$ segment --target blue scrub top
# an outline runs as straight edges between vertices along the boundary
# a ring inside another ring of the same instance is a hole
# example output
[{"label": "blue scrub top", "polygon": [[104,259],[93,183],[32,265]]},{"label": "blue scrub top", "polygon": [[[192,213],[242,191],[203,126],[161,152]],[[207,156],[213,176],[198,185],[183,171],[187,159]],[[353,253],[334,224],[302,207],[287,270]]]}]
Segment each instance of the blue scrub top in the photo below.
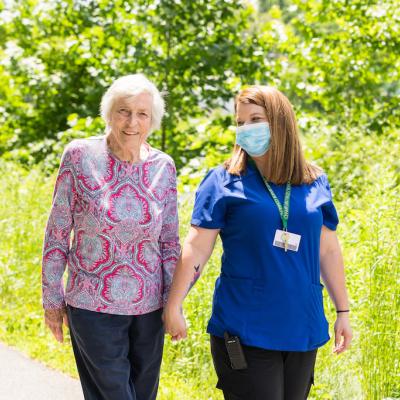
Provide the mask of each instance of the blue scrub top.
[{"label": "blue scrub top", "polygon": [[[230,175],[223,166],[210,170],[197,190],[191,225],[212,229],[219,228],[223,247],[221,273],[215,284],[212,315],[206,332],[222,337],[225,331],[238,336],[244,344],[272,350],[289,351],[308,351],[320,347],[329,340],[328,325],[324,312],[319,257],[322,224],[335,231],[338,220],[326,174],[321,175],[313,183],[292,186],[288,225],[288,231],[301,235],[299,250],[295,252],[272,246],[276,229],[282,229],[282,223],[277,207],[267,189],[255,165],[249,163],[246,174],[242,176]],[[283,205],[286,185],[270,184],[280,201]]]}]

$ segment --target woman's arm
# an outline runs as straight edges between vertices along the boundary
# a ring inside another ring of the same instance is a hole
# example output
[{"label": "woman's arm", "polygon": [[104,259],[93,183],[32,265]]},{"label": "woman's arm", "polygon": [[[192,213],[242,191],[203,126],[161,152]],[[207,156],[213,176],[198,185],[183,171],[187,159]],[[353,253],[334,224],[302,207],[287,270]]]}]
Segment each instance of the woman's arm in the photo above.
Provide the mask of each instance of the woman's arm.
[{"label": "woman's arm", "polygon": [[45,231],[45,236],[43,246],[42,269],[42,296],[45,318],[45,323],[50,329],[58,342],[63,342],[63,334],[62,323],[68,326],[66,314],[66,308],[64,298],[63,275],[66,267],[69,251],[71,230],[73,229],[73,217],[75,185],[74,178],[72,171],[71,154],[68,148],[64,153],[61,162],[54,190],[52,205]]},{"label": "woman's arm", "polygon": [[182,306],[184,299],[199,277],[213,250],[216,239],[220,229],[208,229],[192,226],[189,231],[184,243],[181,255],[178,261],[173,278],[173,280],[167,304],[165,308],[163,316],[166,332],[170,334],[173,340],[178,340],[186,337],[186,324],[182,312]]},{"label": "woman's arm", "polygon": [[173,275],[180,252],[179,229],[177,195],[176,184],[176,172],[174,164],[168,166],[170,173],[169,179],[172,185],[169,187],[165,206],[162,212],[162,225],[159,239],[159,243],[161,256],[163,279],[163,304],[166,304],[170,289]]},{"label": "woman's arm", "polygon": [[[339,242],[335,231],[333,231],[324,226],[322,228],[320,243],[320,261],[321,275],[329,294],[337,310],[349,310],[349,303],[345,283],[345,279],[343,259]],[[352,331],[350,325],[348,312],[338,313],[334,328],[335,332],[335,347],[334,351],[338,354],[342,353],[349,347],[352,337]]]}]

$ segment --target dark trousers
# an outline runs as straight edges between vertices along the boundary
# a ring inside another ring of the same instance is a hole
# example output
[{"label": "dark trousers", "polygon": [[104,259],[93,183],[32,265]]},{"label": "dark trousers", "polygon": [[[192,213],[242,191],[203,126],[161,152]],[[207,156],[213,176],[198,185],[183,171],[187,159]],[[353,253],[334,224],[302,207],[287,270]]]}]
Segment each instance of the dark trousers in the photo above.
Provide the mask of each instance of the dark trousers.
[{"label": "dark trousers", "polygon": [[306,400],[309,393],[313,379],[317,350],[305,352],[291,352],[264,350],[260,348],[242,345],[248,367],[244,370],[232,370],[224,340],[218,337],[211,336],[211,351],[218,380],[217,387],[223,391],[225,400]]},{"label": "dark trousers", "polygon": [[70,329],[71,340],[85,400],[155,400],[157,394],[164,339],[164,331],[161,317],[162,309],[146,314],[135,316],[116,315],[89,311],[68,306],[67,311]]}]

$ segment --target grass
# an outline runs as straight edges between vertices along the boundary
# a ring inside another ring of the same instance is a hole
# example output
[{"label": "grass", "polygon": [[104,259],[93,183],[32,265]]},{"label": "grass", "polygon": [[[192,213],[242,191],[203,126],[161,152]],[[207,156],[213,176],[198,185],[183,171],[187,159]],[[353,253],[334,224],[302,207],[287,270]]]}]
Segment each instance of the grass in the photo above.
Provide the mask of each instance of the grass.
[{"label": "grass", "polygon": [[[353,345],[349,351],[340,356],[332,355],[332,340],[318,352],[315,383],[310,399],[355,400],[377,400],[400,397],[400,250],[398,229],[400,223],[398,170],[394,161],[399,151],[397,141],[370,137],[363,140],[361,148],[357,140],[340,143],[319,161],[327,171],[334,191],[341,220],[338,233],[343,247],[352,312],[351,317],[354,333]],[[58,344],[44,327],[41,304],[40,263],[43,234],[50,203],[54,178],[48,179],[38,167],[28,171],[0,160],[0,224],[2,233],[0,240],[0,340],[19,349],[55,369],[77,376],[68,335],[64,345]],[[174,344],[166,340],[159,395],[160,400],[191,399],[223,399],[215,388],[216,380],[208,347],[208,336],[205,332],[211,309],[211,300],[215,280],[219,272],[220,243],[218,243],[204,274],[193,289],[184,304],[189,323],[189,337],[186,341]],[[180,206],[181,238],[185,236],[189,223],[193,198],[183,199]],[[331,325],[331,336],[335,315],[334,308],[329,299],[325,298],[326,313]],[[309,138],[316,145],[321,138]],[[378,147],[387,157],[379,156]]]}]

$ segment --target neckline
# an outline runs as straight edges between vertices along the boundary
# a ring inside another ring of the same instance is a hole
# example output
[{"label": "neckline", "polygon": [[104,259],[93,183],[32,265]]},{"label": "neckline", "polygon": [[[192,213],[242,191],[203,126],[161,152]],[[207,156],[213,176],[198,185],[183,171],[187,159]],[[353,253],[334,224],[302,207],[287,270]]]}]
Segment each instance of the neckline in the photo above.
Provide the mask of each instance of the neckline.
[{"label": "neckline", "polygon": [[103,137],[103,143],[105,147],[107,154],[114,160],[120,164],[124,165],[137,166],[142,164],[149,160],[153,150],[149,143],[146,142],[142,144],[147,147],[147,151],[148,153],[146,158],[135,162],[131,162],[123,160],[122,160],[112,152],[112,151],[108,145],[107,141],[107,137],[105,134]]},{"label": "neckline", "polygon": [[[265,179],[265,178],[258,169],[256,164],[255,164],[254,160],[250,159],[248,161],[247,168],[253,171],[253,173],[254,173],[258,174],[264,184],[264,180],[268,182],[268,184],[272,185],[277,188],[285,188],[287,184],[288,183],[278,184],[277,184],[271,181]],[[292,187],[293,189],[293,184]]]}]

